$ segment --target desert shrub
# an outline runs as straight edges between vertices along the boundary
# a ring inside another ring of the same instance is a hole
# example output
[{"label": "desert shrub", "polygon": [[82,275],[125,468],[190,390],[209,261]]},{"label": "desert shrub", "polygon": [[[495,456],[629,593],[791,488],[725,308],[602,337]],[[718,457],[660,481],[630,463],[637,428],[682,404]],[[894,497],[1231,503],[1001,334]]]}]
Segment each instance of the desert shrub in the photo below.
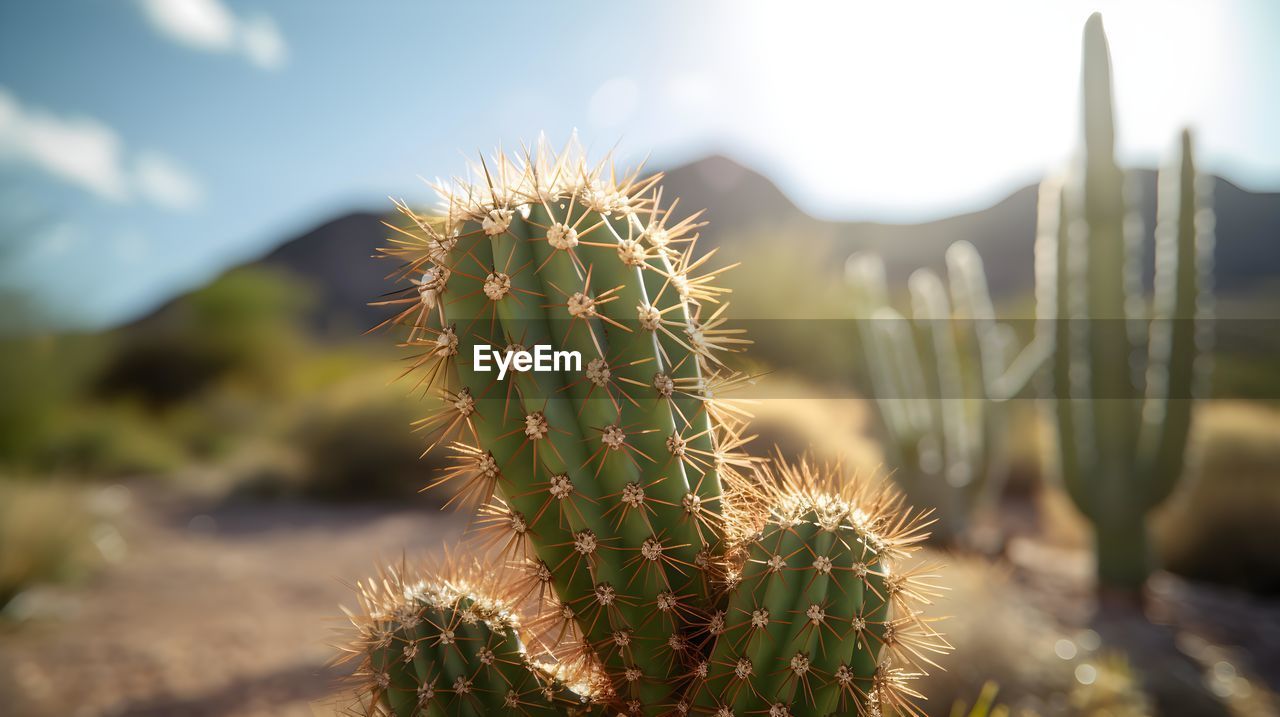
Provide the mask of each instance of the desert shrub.
[{"label": "desert shrub", "polygon": [[1280,556],[1274,547],[1280,543],[1280,420],[1280,411],[1256,403],[1224,402],[1208,403],[1198,416],[1192,444],[1200,455],[1183,487],[1158,514],[1155,521],[1156,544],[1167,569],[1192,578],[1231,584],[1268,593],[1280,593]]},{"label": "desert shrub", "polygon": [[[286,442],[297,451],[301,459],[293,490],[305,496],[321,499],[382,499],[414,496],[429,483],[433,475],[431,467],[448,455],[443,446],[424,459],[425,438],[411,430],[410,424],[428,411],[427,402],[404,396],[396,387],[388,388],[383,381],[355,380],[320,393],[300,405],[297,418],[287,433]],[[289,472],[274,460],[267,467],[281,477]]]},{"label": "desert shrub", "polygon": [[108,350],[108,342],[97,337],[63,336],[0,339],[0,466],[29,466],[45,452],[50,431],[56,429],[69,409],[73,407]]},{"label": "desert shrub", "polygon": [[117,475],[166,472],[183,461],[182,450],[163,434],[162,425],[130,403],[93,401],[87,397],[93,378],[112,352],[113,340],[104,336],[65,336],[12,339],[0,345],[0,466],[15,471]]},{"label": "desert shrub", "polygon": [[96,382],[95,391],[100,395],[111,397],[122,396],[138,399],[152,406],[169,406],[196,395],[233,366],[233,358],[169,335],[148,333],[125,341]]},{"label": "desert shrub", "polygon": [[85,508],[79,491],[69,486],[32,481],[0,480],[0,609],[8,604],[14,597],[33,584],[73,579],[84,574],[93,561],[94,549],[90,540],[91,520]]},{"label": "desert shrub", "polygon": [[[838,383],[846,387],[867,384],[853,380],[863,373],[862,360],[852,325],[846,321],[854,316],[854,293],[845,281],[843,263],[831,263],[818,248],[826,243],[809,234],[771,234],[746,235],[723,247],[725,259],[744,263],[724,275],[725,286],[732,290],[735,324],[747,329],[753,342],[748,359],[769,367],[787,370],[810,381]],[[808,250],[799,252],[794,247],[802,241]]]},{"label": "desert shrub", "polygon": [[65,411],[57,425],[51,428],[43,438],[36,464],[57,472],[100,477],[149,476],[165,474],[181,466],[186,461],[186,454],[181,445],[163,429],[162,424],[134,407],[125,404],[105,406],[84,404]]},{"label": "desert shrub", "polygon": [[301,316],[311,301],[312,293],[304,283],[289,275],[259,267],[237,269],[164,308],[152,316],[119,332],[118,348],[97,378],[95,388],[99,396],[133,398],[155,407],[165,407],[196,396],[220,381],[233,380],[252,383],[256,389],[270,394],[286,374],[301,348]]}]

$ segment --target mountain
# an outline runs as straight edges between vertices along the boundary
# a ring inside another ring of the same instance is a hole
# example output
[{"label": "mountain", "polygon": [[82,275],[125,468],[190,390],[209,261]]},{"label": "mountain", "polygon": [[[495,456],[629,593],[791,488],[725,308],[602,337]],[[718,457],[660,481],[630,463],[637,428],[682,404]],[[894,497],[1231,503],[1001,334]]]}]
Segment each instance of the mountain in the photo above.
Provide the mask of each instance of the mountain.
[{"label": "mountain", "polygon": [[[724,156],[713,156],[668,172],[663,186],[687,208],[706,207],[704,241],[710,245],[729,245],[735,236],[775,233],[786,239],[806,238],[806,250],[820,249],[828,253],[826,259],[839,267],[853,251],[875,251],[883,256],[891,279],[903,279],[918,266],[941,266],[946,247],[960,239],[973,243],[983,256],[993,294],[1004,298],[1032,290],[1037,196],[1036,186],[1022,187],[992,206],[975,212],[918,224],[890,224],[871,222],[826,222],[802,213],[770,180]],[[1223,293],[1245,292],[1280,276],[1280,193],[1253,193],[1223,179],[1213,177],[1213,204],[1216,216],[1215,274],[1218,290]],[[1132,172],[1132,187],[1148,240],[1155,223],[1157,173],[1151,169]],[[1144,265],[1148,285],[1152,270],[1151,241],[1147,241]]]},{"label": "mountain", "polygon": [[328,221],[277,247],[257,263],[267,267],[292,273],[312,284],[318,298],[312,312],[312,325],[323,333],[363,330],[374,326],[387,315],[387,309],[367,306],[392,288],[387,276],[396,268],[393,261],[374,258],[385,244],[390,230],[383,224],[383,215],[367,212],[353,212]]},{"label": "mountain", "polygon": [[[820,252],[829,265],[839,268],[850,253],[863,250],[878,251],[884,258],[892,280],[901,280],[920,265],[940,266],[945,248],[959,239],[971,241],[984,257],[993,294],[1000,298],[1025,294],[1033,285],[1033,250],[1037,194],[1035,186],[1021,188],[992,206],[979,211],[918,224],[821,221],[802,212],[772,181],[727,157],[713,156],[667,171],[664,183],[666,197],[681,197],[680,212],[706,208],[702,245],[732,247],[736,237],[758,237],[773,234],[786,241],[805,240],[805,250]],[[388,290],[386,277],[394,268],[390,262],[371,259],[388,234],[378,213],[352,213],[330,220],[280,246],[260,260],[264,265],[292,272],[314,283],[321,299],[315,311],[315,324],[319,329],[373,326],[387,311],[365,306]],[[1243,292],[1280,277],[1280,193],[1251,193],[1217,177],[1213,179],[1217,242],[1215,253],[1216,284],[1221,293]],[[1148,237],[1155,220],[1156,173],[1140,169],[1134,175],[1138,203]],[[1149,280],[1151,262],[1149,241],[1145,264]]]}]

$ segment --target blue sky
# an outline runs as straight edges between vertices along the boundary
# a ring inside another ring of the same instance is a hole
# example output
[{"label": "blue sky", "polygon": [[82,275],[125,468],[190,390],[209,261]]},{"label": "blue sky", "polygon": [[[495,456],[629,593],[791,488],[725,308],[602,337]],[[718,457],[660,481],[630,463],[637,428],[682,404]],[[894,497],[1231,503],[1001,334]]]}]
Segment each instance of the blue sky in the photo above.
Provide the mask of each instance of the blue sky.
[{"label": "blue sky", "polygon": [[1280,181],[1280,4],[1264,0],[918,3],[902,9],[867,3],[652,2],[648,4],[293,0],[44,0],[0,5],[0,226],[21,248],[0,270],[0,280],[38,288],[75,324],[95,326],[125,319],[315,223],[350,209],[386,207],[388,194],[419,202],[431,198],[418,179],[462,171],[462,154],[519,144],[545,131],[559,143],[576,127],[587,145],[666,167],[713,152],[727,153],[766,173],[806,209],[821,216],[912,221],[980,208],[1065,161],[1074,143],[1079,31],[1091,10],[1102,9],[1115,56],[1122,153],[1130,163],[1154,165],[1184,123],[1197,128],[1204,166],[1252,189],[1275,189]]}]

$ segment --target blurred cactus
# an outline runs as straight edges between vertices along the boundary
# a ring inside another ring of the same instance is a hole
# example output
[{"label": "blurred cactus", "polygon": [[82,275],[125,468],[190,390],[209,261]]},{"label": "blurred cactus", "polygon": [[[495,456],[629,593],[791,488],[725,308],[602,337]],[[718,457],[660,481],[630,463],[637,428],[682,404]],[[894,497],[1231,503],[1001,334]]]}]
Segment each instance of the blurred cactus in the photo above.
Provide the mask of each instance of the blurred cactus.
[{"label": "blurred cactus", "polygon": [[888,462],[895,467],[894,477],[914,504],[935,506],[938,522],[933,536],[942,543],[957,543],[965,537],[974,513],[997,497],[1006,473],[1006,411],[1003,401],[1019,392],[1034,370],[1024,367],[1032,353],[1014,362],[1017,340],[1011,327],[996,322],[981,258],[969,242],[957,242],[945,252],[949,288],[935,272],[921,268],[910,276],[911,320],[906,319],[890,305],[883,262],[877,254],[855,253],[847,262],[847,274],[858,303],[857,329],[877,407],[887,435]]},{"label": "blurred cactus", "polygon": [[[453,650],[414,652],[412,669],[394,661],[398,649],[440,641],[433,629],[457,622],[471,603],[492,604],[491,591],[467,591],[446,574],[446,588],[390,589],[417,613],[430,612],[432,629],[380,619],[386,600],[369,600],[352,653],[361,656],[365,714],[490,714],[582,709],[632,714],[687,712],[714,693],[718,714],[730,714],[726,694],[704,691],[710,658],[743,645],[719,640],[731,612],[743,561],[756,547],[772,505],[810,503],[825,512],[787,512],[768,534],[788,541],[785,570],[811,569],[816,558],[830,554],[830,570],[842,577],[830,595],[815,585],[805,591],[832,612],[830,624],[779,643],[832,666],[856,660],[857,679],[839,703],[850,709],[903,701],[899,678],[881,652],[913,657],[919,645],[945,647],[909,605],[929,592],[913,577],[889,572],[890,559],[913,549],[922,521],[886,494],[827,494],[830,484],[808,470],[791,473],[785,488],[765,490],[744,453],[743,415],[716,395],[735,379],[720,357],[747,342],[724,325],[722,295],[706,255],[695,254],[697,215],[675,222],[655,178],[617,174],[609,162],[587,165],[576,143],[557,155],[542,144],[516,160],[500,155],[474,169],[476,179],[439,187],[447,205],[442,219],[423,217],[401,206],[409,222],[386,253],[401,261],[410,287],[384,301],[401,309],[388,323],[407,327],[412,363],[428,390],[440,391],[442,408],[419,424],[457,458],[434,485],[452,485],[458,502],[480,504],[476,535],[481,546],[522,576],[503,581],[504,609],[526,625],[517,639],[515,618],[475,628],[470,644],[503,653],[501,675]],[[745,713],[828,714],[836,689],[813,693],[807,680],[774,681],[793,656],[759,655],[757,678],[771,686],[733,696]],[[582,364],[548,371],[514,370],[502,380],[476,363],[490,346],[513,357],[536,346],[580,354]],[[789,603],[779,608],[778,620],[800,627]],[[516,691],[517,707],[500,694],[504,683]],[[453,683],[461,678],[471,691],[464,700]],[[426,691],[445,702],[414,701]],[[841,630],[839,646],[823,631]]]},{"label": "blurred cactus", "polygon": [[[1125,592],[1139,591],[1152,567],[1145,522],[1146,514],[1170,494],[1182,474],[1196,391],[1201,383],[1197,363],[1209,294],[1209,266],[1212,248],[1212,216],[1193,162],[1190,134],[1183,132],[1177,163],[1161,172],[1155,259],[1155,293],[1145,340],[1140,329],[1146,324],[1141,275],[1142,231],[1127,199],[1123,174],[1115,162],[1110,59],[1100,15],[1092,15],[1084,30],[1082,78],[1084,144],[1079,171],[1067,181],[1049,180],[1041,186],[1036,256],[1039,335],[1055,345],[1051,374],[1058,442],[1058,472],[1069,494],[1095,528],[1099,585]],[[1134,349],[1146,340],[1145,370]]]}]

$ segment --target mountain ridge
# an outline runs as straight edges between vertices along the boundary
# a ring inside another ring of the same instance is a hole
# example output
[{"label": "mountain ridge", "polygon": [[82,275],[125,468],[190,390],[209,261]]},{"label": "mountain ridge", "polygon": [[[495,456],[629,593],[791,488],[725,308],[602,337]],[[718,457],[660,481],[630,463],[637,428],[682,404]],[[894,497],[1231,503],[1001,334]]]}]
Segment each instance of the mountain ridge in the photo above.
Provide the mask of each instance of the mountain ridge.
[{"label": "mountain ridge", "polygon": [[[959,239],[972,242],[984,258],[993,296],[1008,299],[1032,290],[1037,187],[1022,187],[984,209],[919,223],[900,224],[865,221],[828,221],[806,214],[769,178],[724,155],[712,155],[664,172],[665,204],[679,196],[679,215],[702,209],[708,224],[702,229],[701,246],[732,248],[733,236],[758,237],[772,233],[790,239],[805,237],[806,250],[816,252],[825,264],[839,268],[850,253],[874,250],[883,256],[891,281],[899,281],[920,266],[941,267],[945,248]],[[375,325],[386,311],[366,305],[388,291],[387,277],[395,267],[372,259],[389,234],[382,222],[385,215],[368,210],[339,215],[268,250],[255,264],[292,273],[314,284],[319,297],[311,322],[321,333]],[[1254,193],[1214,176],[1213,181],[1216,228],[1215,269],[1219,288],[1236,293],[1280,276],[1280,193]],[[1141,169],[1131,173],[1146,238],[1144,268],[1149,283],[1152,263],[1150,235],[1155,219],[1156,171]]]}]

